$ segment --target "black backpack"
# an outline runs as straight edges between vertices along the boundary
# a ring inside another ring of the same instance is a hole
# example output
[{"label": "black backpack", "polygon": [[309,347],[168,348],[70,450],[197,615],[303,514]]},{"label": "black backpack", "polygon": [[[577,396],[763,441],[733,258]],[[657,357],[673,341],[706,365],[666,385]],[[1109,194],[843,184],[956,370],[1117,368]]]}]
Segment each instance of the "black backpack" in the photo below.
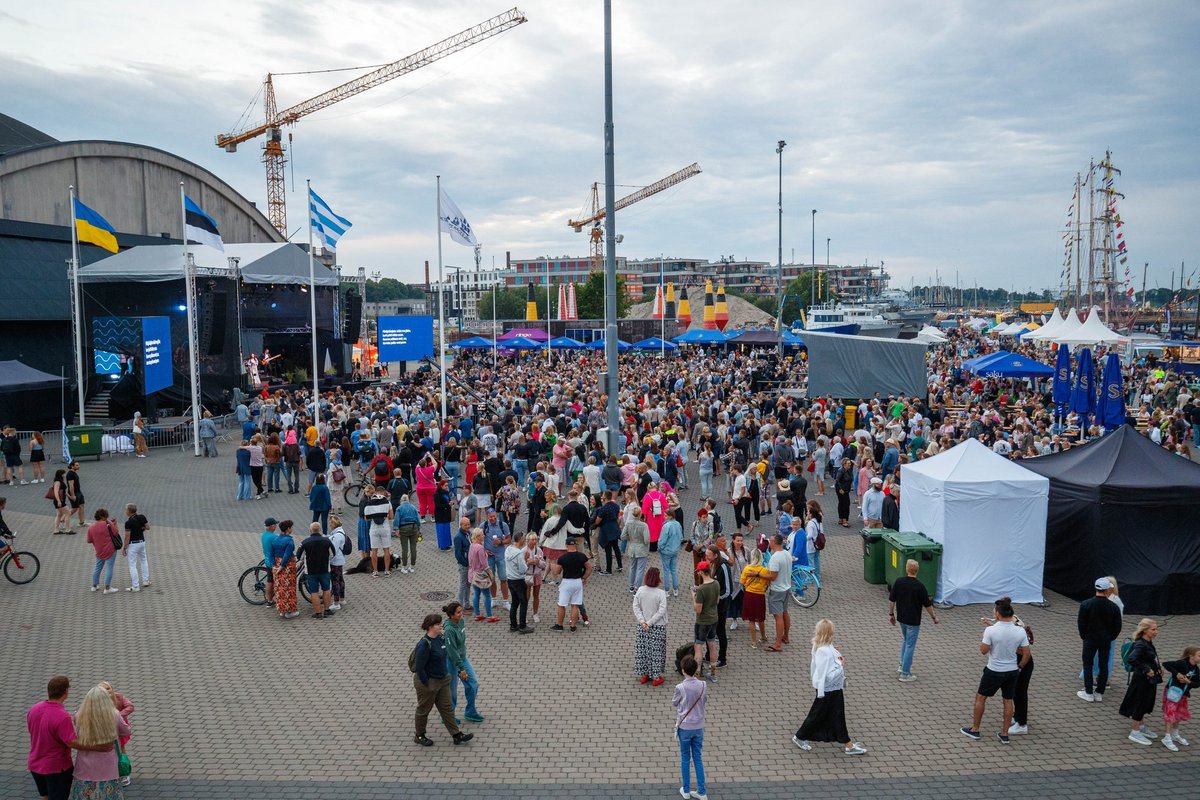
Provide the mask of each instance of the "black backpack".
[{"label": "black backpack", "polygon": [[716,511],[709,512],[712,520],[714,536],[722,532],[723,528],[720,516]]},{"label": "black backpack", "polygon": [[347,556],[351,555],[353,548],[352,544],[347,534],[343,531],[342,533],[343,537],[343,542],[340,549],[343,556]]},{"label": "black backpack", "polygon": [[415,673],[415,667],[416,653],[422,642],[426,637],[423,636],[414,647],[408,658],[408,667],[411,673]]},{"label": "black backpack", "polygon": [[374,474],[377,479],[387,477],[390,473],[388,464],[381,455],[376,462],[374,468]]}]

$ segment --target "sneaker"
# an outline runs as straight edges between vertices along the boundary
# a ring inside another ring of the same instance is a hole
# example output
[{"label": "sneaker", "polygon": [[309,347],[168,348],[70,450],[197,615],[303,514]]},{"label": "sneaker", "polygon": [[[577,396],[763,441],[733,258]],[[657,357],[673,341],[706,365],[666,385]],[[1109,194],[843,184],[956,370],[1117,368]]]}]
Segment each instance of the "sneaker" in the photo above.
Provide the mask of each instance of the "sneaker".
[{"label": "sneaker", "polygon": [[656,687],[662,685],[664,681],[664,677],[660,675],[651,681],[651,685]]},{"label": "sneaker", "polygon": [[540,618],[538,614],[534,614],[533,617],[533,622],[536,624],[540,622]]},{"label": "sneaker", "polygon": [[97,592],[98,590],[98,586],[93,586],[89,588],[90,593],[91,592]]},{"label": "sneaker", "polygon": [[111,594],[118,593],[120,589],[114,588],[105,588],[102,593],[105,594]]},{"label": "sneaker", "polygon": [[1097,692],[1093,692],[1093,698],[1094,702],[1102,702],[1104,697],[1103,693]]},{"label": "sneaker", "polygon": [[151,580],[147,579],[142,583],[146,586],[148,586],[152,585],[152,584]]},{"label": "sneaker", "polygon": [[729,630],[736,630],[738,626],[738,624],[737,620],[732,620],[729,624]]},{"label": "sneaker", "polygon": [[582,619],[584,626],[590,626],[590,620],[588,616],[584,615]]},{"label": "sneaker", "polygon": [[323,619],[324,615],[320,613],[314,613],[309,616],[313,619]]},{"label": "sneaker", "polygon": [[1152,740],[1138,731],[1133,731],[1128,735],[1128,739],[1132,742],[1142,745],[1148,746],[1152,744]]},{"label": "sneaker", "polygon": [[434,742],[428,738],[424,735],[416,735],[413,739],[414,743],[427,747],[433,746]]},{"label": "sneaker", "polygon": [[517,634],[530,634],[534,632],[534,629],[529,627],[521,627],[517,629]]},{"label": "sneaker", "polygon": [[453,741],[454,746],[466,743],[470,741],[474,738],[474,734],[470,733],[463,733],[454,734]]},{"label": "sneaker", "polygon": [[684,798],[690,798],[690,791],[682,786],[679,790],[679,794]]},{"label": "sneaker", "polygon": [[128,587],[127,586],[126,591],[131,592],[140,592],[140,587]]},{"label": "sneaker", "polygon": [[706,680],[710,681],[711,683],[716,684],[720,682],[716,674],[711,673],[706,676]]},{"label": "sneaker", "polygon": [[1177,730],[1173,732],[1172,737],[1176,744],[1183,746],[1188,746],[1190,742],[1179,734],[1178,730]]},{"label": "sneaker", "polygon": [[960,733],[973,739],[977,740],[981,739],[981,735],[979,731],[973,730],[966,726],[960,727]]},{"label": "sneaker", "polygon": [[672,595],[673,597],[677,597],[679,593],[679,589],[675,589],[673,590],[672,591]]},{"label": "sneaker", "polygon": [[1010,744],[1010,740],[1009,735],[1002,733],[997,734],[998,741],[1002,744],[1006,745]]},{"label": "sneaker", "polygon": [[694,800],[707,800],[707,795],[708,794],[696,791],[691,791],[689,796]]},{"label": "sneaker", "polygon": [[374,578],[378,578],[380,573],[372,571],[371,576]]},{"label": "sneaker", "polygon": [[485,616],[481,615],[476,615],[473,620],[477,622],[485,620]]},{"label": "sneaker", "polygon": [[1010,725],[1008,735],[1023,735],[1028,734],[1028,726],[1014,723]]},{"label": "sneaker", "polygon": [[1161,739],[1162,744],[1170,751],[1174,752],[1178,752],[1179,749],[1172,737],[1168,734]]},{"label": "sneaker", "polygon": [[854,742],[850,747],[844,749],[844,754],[850,756],[866,754],[867,750],[860,743]]},{"label": "sneaker", "polygon": [[1142,725],[1139,731],[1145,737],[1152,740],[1158,736],[1154,732],[1149,729],[1144,725]]},{"label": "sneaker", "polygon": [[1078,698],[1087,702],[1094,702],[1094,695],[1083,690],[1079,690],[1076,694]]},{"label": "sneaker", "polygon": [[910,673],[901,673],[899,676],[899,681],[904,682],[912,682],[917,680],[917,678],[914,674]]},{"label": "sneaker", "polygon": [[342,606],[340,604],[334,603],[329,606],[329,610],[332,611],[336,611],[341,610]]},{"label": "sneaker", "polygon": [[131,776],[125,776],[121,778],[121,786],[131,786]]},{"label": "sneaker", "polygon": [[488,617],[486,618],[486,622],[490,623],[494,623],[499,622],[501,618],[499,617],[491,616],[493,617]]},{"label": "sneaker", "polygon": [[556,624],[551,626],[551,630],[556,631],[563,631],[564,627],[560,624]]},{"label": "sneaker", "polygon": [[812,746],[810,742],[804,740],[800,740],[797,736],[793,736],[792,741],[796,746],[802,750],[807,752],[812,750]]},{"label": "sneaker", "polygon": [[483,715],[476,713],[466,713],[463,718],[469,721],[478,723],[484,721]]},{"label": "sneaker", "polygon": [[283,615],[283,619],[292,619],[296,618],[300,616],[300,611],[294,611]]},{"label": "sneaker", "polygon": [[577,626],[575,625],[571,625],[569,629],[571,633],[577,632]]},{"label": "sneaker", "polygon": [[28,485],[28,481],[24,480],[20,480],[20,485]]},{"label": "sneaker", "polygon": [[628,587],[630,588],[628,590],[630,594],[632,594],[636,593],[636,589],[633,587]]}]

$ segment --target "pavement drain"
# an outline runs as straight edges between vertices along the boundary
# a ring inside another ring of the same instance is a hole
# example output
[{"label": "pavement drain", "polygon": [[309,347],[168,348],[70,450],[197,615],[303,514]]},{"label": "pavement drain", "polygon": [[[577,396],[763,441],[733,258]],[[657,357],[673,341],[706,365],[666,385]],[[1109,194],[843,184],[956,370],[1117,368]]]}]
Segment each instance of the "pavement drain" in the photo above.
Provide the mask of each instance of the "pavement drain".
[{"label": "pavement drain", "polygon": [[432,591],[419,594],[420,599],[431,602],[441,602],[451,599],[453,595],[449,592],[439,591]]}]

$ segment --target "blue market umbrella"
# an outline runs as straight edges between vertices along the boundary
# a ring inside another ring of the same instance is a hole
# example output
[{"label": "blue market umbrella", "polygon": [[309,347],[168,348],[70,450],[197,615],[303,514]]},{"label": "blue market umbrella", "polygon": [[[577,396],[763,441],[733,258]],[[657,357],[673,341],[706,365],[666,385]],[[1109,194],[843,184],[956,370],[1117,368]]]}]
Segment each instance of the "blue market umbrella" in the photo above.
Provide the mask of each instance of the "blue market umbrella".
[{"label": "blue market umbrella", "polygon": [[1126,415],[1122,374],[1119,356],[1111,351],[1107,357],[1103,371],[1100,391],[1096,406],[1096,420],[1107,429],[1115,429],[1124,424]]},{"label": "blue market umbrella", "polygon": [[586,347],[585,344],[572,338],[563,336],[549,340],[549,344],[552,349],[581,349]]},{"label": "blue market umbrella", "polygon": [[[604,337],[593,341],[585,345],[590,348],[603,351],[606,347],[606,343]],[[617,346],[618,352],[625,352],[631,349],[633,345],[618,338]]]},{"label": "blue market umbrella", "polygon": [[494,344],[491,340],[479,336],[475,336],[447,345],[452,349],[489,349],[493,348]]},{"label": "blue market umbrella", "polygon": [[1071,361],[1068,347],[1064,344],[1059,344],[1052,389],[1052,399],[1055,406],[1056,416],[1062,416],[1070,400],[1071,390]]},{"label": "blue market umbrella", "polygon": [[650,337],[637,342],[632,345],[633,349],[645,351],[663,351],[661,350],[677,351],[679,346],[674,343],[669,341],[665,341],[658,337]]},{"label": "blue market umbrella", "polygon": [[517,337],[503,342],[502,346],[508,349],[515,350],[544,350],[547,344],[543,342],[536,342],[525,337]]},{"label": "blue market umbrella", "polygon": [[694,329],[673,338],[672,341],[681,344],[722,344],[727,341],[727,337],[722,332],[717,330]]},{"label": "blue market umbrella", "polygon": [[1081,426],[1081,436],[1087,424],[1087,417],[1094,413],[1096,404],[1095,395],[1095,379],[1093,367],[1092,354],[1090,348],[1082,348],[1078,354],[1078,363],[1075,378],[1071,390],[1069,405],[1069,410],[1081,415],[1083,419]]}]

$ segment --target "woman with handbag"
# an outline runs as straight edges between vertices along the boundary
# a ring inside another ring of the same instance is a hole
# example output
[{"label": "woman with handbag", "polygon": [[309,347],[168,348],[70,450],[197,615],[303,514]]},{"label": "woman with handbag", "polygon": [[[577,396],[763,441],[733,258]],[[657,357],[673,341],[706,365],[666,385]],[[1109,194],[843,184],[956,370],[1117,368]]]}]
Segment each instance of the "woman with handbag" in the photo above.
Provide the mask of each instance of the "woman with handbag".
[{"label": "woman with handbag", "polygon": [[[682,658],[681,667],[685,679],[675,686],[672,702],[676,714],[675,733],[679,743],[681,771],[681,796],[707,800],[704,768],[702,758],[706,705],[706,684],[698,678],[700,665],[692,655]],[[690,791],[690,765],[694,765],[696,777],[696,791]]]},{"label": "woman with handbag", "polygon": [[103,594],[112,594],[120,591],[111,585],[117,551],[121,545],[121,539],[115,524],[110,520],[108,510],[99,507],[94,513],[94,521],[87,530],[87,540],[94,548],[95,560],[90,591],[94,592],[98,591],[101,572],[104,571],[104,585]]},{"label": "woman with handbag", "polygon": [[124,796],[120,778],[130,772],[128,759],[121,749],[118,738],[131,735],[131,728],[115,707],[113,699],[105,688],[99,685],[89,690],[75,715],[74,723],[76,740],[79,744],[92,747],[112,744],[110,749],[99,751],[77,750],[70,795],[71,800],[121,800]]},{"label": "woman with handbag", "polygon": [[493,577],[488,566],[488,554],[484,543],[484,532],[482,528],[477,527],[471,530],[471,543],[468,550],[468,579],[473,591],[472,607],[477,611],[475,621],[499,622],[500,618],[492,615],[492,600],[490,592],[493,582]]},{"label": "woman with handbag", "polygon": [[[343,510],[341,504],[344,494],[345,484],[347,477],[341,447],[330,447],[327,454],[329,466],[327,484],[333,505],[333,511],[339,513]],[[268,462],[268,474],[271,468]]]},{"label": "woman with handbag", "polygon": [[66,470],[58,469],[55,473],[50,486],[46,494],[46,498],[51,500],[55,511],[55,534],[75,534],[74,530],[70,525],[70,514],[71,510],[68,502],[67,485],[65,478]]},{"label": "woman with handbag", "polygon": [[[115,690],[111,683],[103,681],[97,685],[109,694],[120,718],[128,724],[130,717],[135,710],[134,704],[123,694]],[[119,744],[124,752],[132,732],[118,737]],[[130,775],[125,775],[120,778],[122,786],[128,786],[131,782]]]},{"label": "woman with handbag", "polygon": [[1149,730],[1143,722],[1145,715],[1153,711],[1158,686],[1162,681],[1162,668],[1158,661],[1156,649],[1153,643],[1158,633],[1158,624],[1152,619],[1144,618],[1139,623],[1133,635],[1133,641],[1126,658],[1130,668],[1130,681],[1123,700],[1118,710],[1120,715],[1132,720],[1129,740],[1137,744],[1151,746],[1155,734]]}]

